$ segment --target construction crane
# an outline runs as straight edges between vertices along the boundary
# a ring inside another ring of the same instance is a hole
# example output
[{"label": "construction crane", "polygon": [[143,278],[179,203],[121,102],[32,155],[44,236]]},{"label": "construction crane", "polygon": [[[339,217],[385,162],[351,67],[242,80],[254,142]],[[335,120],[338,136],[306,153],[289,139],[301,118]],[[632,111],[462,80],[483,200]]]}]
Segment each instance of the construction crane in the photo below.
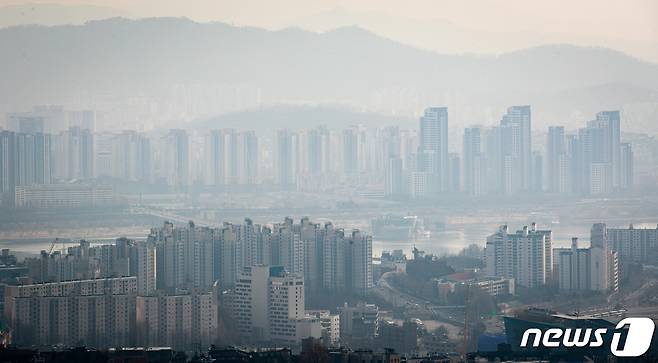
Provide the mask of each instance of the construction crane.
[{"label": "construction crane", "polygon": [[54,249],[56,244],[59,242],[59,238],[55,238],[52,243],[49,249],[48,254],[49,255],[51,255]]}]

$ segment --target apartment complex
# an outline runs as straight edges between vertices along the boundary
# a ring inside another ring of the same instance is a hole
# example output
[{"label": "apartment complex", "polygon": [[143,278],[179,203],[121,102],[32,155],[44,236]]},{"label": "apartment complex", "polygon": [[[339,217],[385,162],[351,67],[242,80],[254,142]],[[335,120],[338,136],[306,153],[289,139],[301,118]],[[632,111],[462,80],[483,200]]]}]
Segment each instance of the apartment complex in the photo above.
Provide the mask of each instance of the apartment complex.
[{"label": "apartment complex", "polygon": [[15,344],[36,345],[49,345],[62,344],[73,346],[82,344],[98,347],[130,346],[134,343],[135,321],[135,298],[137,291],[137,282],[135,276],[92,280],[83,280],[5,287],[5,316],[13,328],[12,340]]},{"label": "apartment complex", "polygon": [[655,228],[636,228],[632,224],[627,228],[607,228],[607,241],[610,248],[618,253],[620,262],[622,263],[638,262],[636,263],[655,264],[658,259],[658,226]]},{"label": "apartment complex", "polygon": [[159,289],[171,289],[186,282],[195,287],[210,287],[216,279],[224,286],[234,286],[245,266],[260,265],[281,265],[289,272],[303,275],[307,286],[311,286],[315,289],[327,289],[339,292],[365,295],[372,287],[372,236],[354,229],[350,234],[327,223],[323,226],[304,218],[298,223],[287,217],[283,222],[274,224],[270,227],[253,223],[249,218],[242,224],[224,223],[221,227],[215,228],[194,226],[193,222],[181,228],[166,222],[162,228],[153,228],[148,239],[157,247],[157,285]]}]

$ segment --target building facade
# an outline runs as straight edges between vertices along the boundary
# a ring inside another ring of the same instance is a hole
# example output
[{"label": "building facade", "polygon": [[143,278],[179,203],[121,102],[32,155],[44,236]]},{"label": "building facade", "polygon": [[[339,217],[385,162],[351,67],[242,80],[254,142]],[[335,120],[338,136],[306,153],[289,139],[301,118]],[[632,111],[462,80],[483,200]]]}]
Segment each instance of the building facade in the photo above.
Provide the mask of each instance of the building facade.
[{"label": "building facade", "polygon": [[538,230],[534,223],[531,229],[524,225],[522,230],[511,233],[506,225],[501,226],[497,232],[487,237],[485,252],[486,274],[490,276],[513,278],[518,285],[530,288],[541,287],[549,281],[552,274],[552,256],[551,258],[552,232],[547,230]]}]

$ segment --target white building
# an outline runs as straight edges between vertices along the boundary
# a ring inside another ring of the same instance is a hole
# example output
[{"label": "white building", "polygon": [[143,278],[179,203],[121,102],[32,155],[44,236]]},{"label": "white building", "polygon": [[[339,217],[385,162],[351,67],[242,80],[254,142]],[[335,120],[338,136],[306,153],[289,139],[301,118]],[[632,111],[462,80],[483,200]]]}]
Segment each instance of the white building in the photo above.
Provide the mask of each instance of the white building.
[{"label": "white building", "polygon": [[473,286],[477,287],[489,295],[494,296],[515,295],[515,284],[514,279],[501,277],[487,277],[460,279],[451,279],[451,276],[447,276],[446,279],[435,279],[436,283],[438,297],[441,302],[446,303],[448,295],[459,289],[462,289]]},{"label": "white building", "polygon": [[532,229],[525,226],[514,234],[510,233],[506,225],[501,226],[497,232],[487,237],[485,252],[486,268],[486,275],[491,276],[513,278],[518,285],[531,288],[543,286],[549,281],[552,274],[551,241],[551,231],[538,230],[533,222]]},{"label": "white building", "polygon": [[478,287],[485,292],[492,296],[511,295],[515,295],[515,286],[514,279],[508,278],[484,278],[476,280],[472,284]]},{"label": "white building", "polygon": [[321,328],[320,319],[306,314],[304,299],[304,282],[301,275],[288,273],[282,266],[246,266],[237,281],[231,298],[231,312],[243,340],[253,343],[258,342],[275,342],[292,345],[299,344],[303,338],[310,337],[321,338]]},{"label": "white building", "polygon": [[419,154],[426,154],[430,157],[426,158],[428,162],[421,170],[438,176],[433,182],[437,184],[430,188],[434,191],[443,192],[448,191],[449,178],[448,167],[448,111],[447,107],[432,107],[424,109],[424,115],[420,118],[419,131]]},{"label": "white building", "polygon": [[348,276],[348,280],[351,284],[350,289],[357,294],[364,295],[372,288],[373,284],[372,257],[372,236],[361,232],[357,230],[351,232],[351,237],[348,241],[349,250],[348,252],[349,256],[348,260],[351,261],[351,266],[348,266],[351,276]]}]

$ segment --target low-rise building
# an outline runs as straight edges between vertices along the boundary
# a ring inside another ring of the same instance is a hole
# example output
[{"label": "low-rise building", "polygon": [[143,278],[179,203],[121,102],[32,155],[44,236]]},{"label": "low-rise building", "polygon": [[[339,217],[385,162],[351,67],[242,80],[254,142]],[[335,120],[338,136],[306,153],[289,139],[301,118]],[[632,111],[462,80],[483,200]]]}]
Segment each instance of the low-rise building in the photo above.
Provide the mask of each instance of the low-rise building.
[{"label": "low-rise building", "polygon": [[473,286],[477,287],[491,296],[515,295],[515,281],[513,278],[495,277],[487,277],[489,276],[478,277],[474,272],[465,272],[446,276],[445,278],[436,280],[438,298],[441,303],[447,303],[448,296],[456,290],[469,286]]},{"label": "low-rise building", "polygon": [[325,346],[335,346],[339,344],[340,334],[340,314],[333,314],[327,310],[307,310],[306,313],[308,315],[314,316],[320,319],[320,323],[322,334],[322,340]]},{"label": "low-rise building", "polygon": [[15,191],[15,206],[19,208],[60,208],[91,207],[110,204],[114,201],[114,195],[112,186],[105,185],[68,183],[66,184],[47,184],[16,186]]},{"label": "low-rise building", "polygon": [[356,348],[362,348],[372,346],[378,331],[379,317],[379,309],[377,305],[360,303],[355,306],[350,306],[346,303],[343,307],[339,308],[340,316],[340,335],[342,344],[347,344]]}]

